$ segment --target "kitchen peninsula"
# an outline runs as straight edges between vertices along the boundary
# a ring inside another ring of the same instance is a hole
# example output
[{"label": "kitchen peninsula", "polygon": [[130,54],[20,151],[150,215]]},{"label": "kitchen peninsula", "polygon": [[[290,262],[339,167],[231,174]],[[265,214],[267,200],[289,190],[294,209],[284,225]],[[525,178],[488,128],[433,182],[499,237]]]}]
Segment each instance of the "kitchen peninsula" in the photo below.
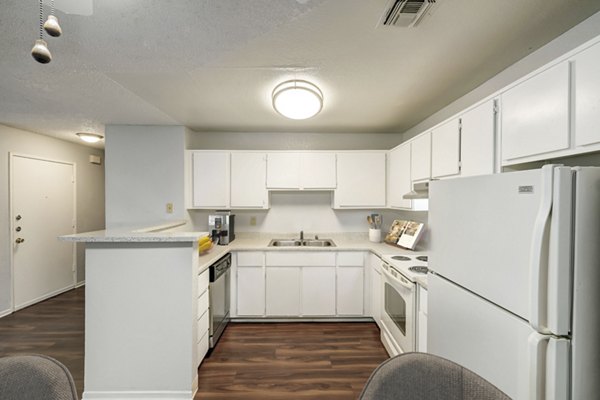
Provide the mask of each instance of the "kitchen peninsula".
[{"label": "kitchen peninsula", "polygon": [[207,348],[208,338],[199,334],[198,323],[198,256],[198,239],[207,232],[167,232],[185,222],[174,222],[143,229],[131,230],[122,229],[92,232],[61,237],[61,240],[84,242],[86,246],[85,372],[84,399],[121,399],[130,398],[191,399],[197,388],[197,367]]}]

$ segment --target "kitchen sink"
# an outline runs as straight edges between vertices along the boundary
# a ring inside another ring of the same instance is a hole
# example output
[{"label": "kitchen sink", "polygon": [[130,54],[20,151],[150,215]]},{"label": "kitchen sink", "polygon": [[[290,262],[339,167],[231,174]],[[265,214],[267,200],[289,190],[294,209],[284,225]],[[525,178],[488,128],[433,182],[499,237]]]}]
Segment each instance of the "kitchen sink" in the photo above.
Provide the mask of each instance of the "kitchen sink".
[{"label": "kitchen sink", "polygon": [[335,243],[330,239],[307,239],[303,240],[295,239],[272,239],[268,245],[270,247],[325,247],[336,247]]}]

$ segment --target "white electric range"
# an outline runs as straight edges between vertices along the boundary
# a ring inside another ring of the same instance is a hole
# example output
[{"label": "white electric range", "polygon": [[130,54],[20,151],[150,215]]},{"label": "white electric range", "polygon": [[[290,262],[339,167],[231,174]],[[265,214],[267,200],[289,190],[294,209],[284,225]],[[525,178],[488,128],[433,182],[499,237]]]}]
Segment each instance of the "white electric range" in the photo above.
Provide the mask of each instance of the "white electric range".
[{"label": "white electric range", "polygon": [[415,254],[413,255],[390,255],[382,257],[383,261],[381,268],[382,278],[382,310],[381,315],[382,327],[381,336],[383,344],[391,355],[416,351],[416,343],[417,283],[421,284],[426,283],[427,269],[427,255]]}]

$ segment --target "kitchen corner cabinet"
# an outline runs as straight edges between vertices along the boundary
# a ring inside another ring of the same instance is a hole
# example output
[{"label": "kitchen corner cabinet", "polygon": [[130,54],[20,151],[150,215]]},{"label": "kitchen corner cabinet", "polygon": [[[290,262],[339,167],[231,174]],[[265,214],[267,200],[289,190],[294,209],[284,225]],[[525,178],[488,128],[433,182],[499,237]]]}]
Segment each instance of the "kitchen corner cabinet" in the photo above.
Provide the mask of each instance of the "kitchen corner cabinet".
[{"label": "kitchen corner cabinet", "polygon": [[574,72],[575,100],[574,131],[574,140],[576,148],[600,143],[600,43],[581,52],[572,60]]},{"label": "kitchen corner cabinet", "polygon": [[267,153],[267,170],[266,185],[268,189],[295,190],[307,190],[334,189],[336,186],[336,157],[335,153],[320,152],[277,152],[277,153]]},{"label": "kitchen corner cabinet", "polygon": [[530,78],[505,92],[501,96],[502,159],[504,163],[521,158],[539,155],[569,148],[569,136],[570,132],[569,115],[569,97],[570,83],[569,63],[565,61],[546,70]]},{"label": "kitchen corner cabinet", "polygon": [[418,136],[411,141],[411,182],[431,179],[431,132],[427,132]]},{"label": "kitchen corner cabinet", "polygon": [[431,133],[431,178],[437,178],[455,176],[460,173],[460,122],[458,118],[455,118],[433,129]]},{"label": "kitchen corner cabinet", "polygon": [[402,208],[411,209],[412,205],[412,201],[401,197],[412,190],[411,173],[411,143],[405,143],[391,150],[388,154],[387,189],[388,206],[394,208]]},{"label": "kitchen corner cabinet", "polygon": [[496,114],[494,100],[490,100],[482,104],[467,112],[460,117],[461,123],[461,144],[460,148],[461,152],[461,176],[469,176],[489,174],[494,173],[495,167],[495,122]]},{"label": "kitchen corner cabinet", "polygon": [[230,193],[229,189],[230,175],[230,152],[194,151],[192,154],[192,206],[196,208],[228,208],[230,203]]},{"label": "kitchen corner cabinet", "polygon": [[233,152],[231,155],[231,182],[230,186],[231,196],[231,208],[268,208],[268,192],[265,185],[266,177],[266,154],[254,152]]},{"label": "kitchen corner cabinet", "polygon": [[386,204],[386,156],[385,152],[364,152],[359,152],[337,153],[337,187],[334,194],[334,208],[385,208]]}]

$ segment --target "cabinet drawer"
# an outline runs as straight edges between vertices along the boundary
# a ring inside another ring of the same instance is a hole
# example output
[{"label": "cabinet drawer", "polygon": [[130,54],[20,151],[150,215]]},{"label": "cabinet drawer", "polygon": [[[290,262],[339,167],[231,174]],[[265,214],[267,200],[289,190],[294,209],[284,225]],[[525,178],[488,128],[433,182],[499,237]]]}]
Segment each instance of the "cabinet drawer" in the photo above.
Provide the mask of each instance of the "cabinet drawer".
[{"label": "cabinet drawer", "polygon": [[419,311],[427,315],[428,305],[428,291],[421,286],[418,286],[419,290]]},{"label": "cabinet drawer", "polygon": [[209,291],[205,290],[203,294],[198,298],[198,305],[197,318],[199,318],[208,310],[209,304]]},{"label": "cabinet drawer", "polygon": [[209,330],[209,313],[207,309],[199,318],[197,322],[198,332],[198,336],[200,337]]},{"label": "cabinet drawer", "polygon": [[284,252],[266,252],[266,265],[271,266],[335,266],[335,252]]},{"label": "cabinet drawer", "polygon": [[205,271],[201,273],[198,277],[198,295],[200,295],[204,292],[205,292],[208,287],[209,283],[209,269],[206,269]]},{"label": "cabinet drawer", "polygon": [[237,255],[237,266],[240,267],[249,266],[254,267],[259,266],[263,266],[264,258],[264,252],[238,252]]},{"label": "cabinet drawer", "polygon": [[202,335],[199,341],[198,340],[196,351],[197,349],[197,359],[199,364],[200,364],[208,351],[209,347],[209,340],[208,331],[205,331],[203,337]]},{"label": "cabinet drawer", "polygon": [[364,252],[338,252],[338,266],[353,266],[355,267],[364,265]]}]

